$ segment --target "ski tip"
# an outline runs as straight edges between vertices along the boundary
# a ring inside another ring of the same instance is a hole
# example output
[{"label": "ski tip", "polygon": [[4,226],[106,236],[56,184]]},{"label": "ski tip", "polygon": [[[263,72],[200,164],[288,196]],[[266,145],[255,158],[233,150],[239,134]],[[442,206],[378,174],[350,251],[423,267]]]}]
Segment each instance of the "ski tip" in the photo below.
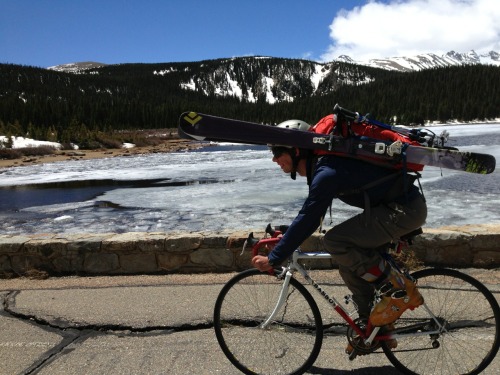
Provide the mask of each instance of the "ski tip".
[{"label": "ski tip", "polygon": [[194,139],[191,136],[183,131],[181,127],[178,127],[178,134],[180,138],[187,139]]},{"label": "ski tip", "polygon": [[203,117],[199,114],[198,113],[193,111],[188,111],[190,112],[186,112],[182,113],[179,119],[179,126],[185,125],[188,124],[192,126],[195,126],[198,122],[202,120]]},{"label": "ski tip", "polygon": [[188,111],[181,114],[179,118],[178,129],[178,133],[181,138],[188,139],[198,139],[191,135],[190,134],[190,130],[194,129],[197,124],[202,120],[202,116],[201,116],[196,112],[192,111]]},{"label": "ski tip", "polygon": [[490,174],[494,172],[496,165],[496,160],[494,156],[487,154],[472,154],[467,161],[465,171],[473,173],[484,174]]}]

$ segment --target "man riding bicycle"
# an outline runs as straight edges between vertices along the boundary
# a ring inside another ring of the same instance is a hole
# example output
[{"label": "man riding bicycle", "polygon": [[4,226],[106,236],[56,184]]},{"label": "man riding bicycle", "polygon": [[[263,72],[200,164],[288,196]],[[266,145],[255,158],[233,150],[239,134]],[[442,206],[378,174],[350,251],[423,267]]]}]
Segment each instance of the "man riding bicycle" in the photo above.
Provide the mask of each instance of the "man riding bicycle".
[{"label": "man riding bicycle", "polygon": [[[285,173],[289,173],[294,180],[297,175],[306,177],[309,187],[309,194],[298,214],[278,244],[268,256],[257,255],[252,260],[253,266],[262,271],[266,271],[286,260],[320,225],[333,199],[337,198],[348,205],[362,208],[363,212],[331,228],[325,235],[323,240],[325,247],[339,267],[339,272],[346,285],[351,291],[360,317],[370,319],[375,326],[384,326],[389,325],[399,318],[404,311],[418,307],[424,302],[414,283],[389,265],[381,256],[378,248],[422,226],[427,216],[427,207],[423,196],[417,186],[413,184],[415,177],[403,171],[391,169],[364,161],[335,155],[314,155],[311,151],[290,147],[272,146],[273,161],[277,163]],[[308,130],[310,126],[303,121],[289,120],[277,126],[300,130]],[[382,298],[376,306],[371,306],[376,288],[382,292]]]}]

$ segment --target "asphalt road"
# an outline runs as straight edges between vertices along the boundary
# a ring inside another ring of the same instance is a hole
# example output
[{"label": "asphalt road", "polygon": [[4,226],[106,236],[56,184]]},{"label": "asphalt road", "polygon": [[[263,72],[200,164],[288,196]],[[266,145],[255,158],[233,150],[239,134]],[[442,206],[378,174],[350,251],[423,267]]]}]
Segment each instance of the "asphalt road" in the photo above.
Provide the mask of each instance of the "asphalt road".
[{"label": "asphalt road", "polygon": [[[239,374],[219,348],[212,327],[212,311],[217,294],[232,274],[126,276],[104,277],[69,277],[40,280],[18,279],[0,280],[0,374],[42,374],[46,375],[123,374]],[[342,335],[325,339],[321,353],[310,373],[327,375],[350,374],[399,374],[381,352],[349,361],[344,352],[346,340]],[[467,272],[487,283],[499,300],[500,294],[500,270],[467,270]],[[319,279],[329,281],[333,295],[343,296],[346,292],[335,270],[318,273]],[[500,361],[497,357],[485,374],[500,374]],[[333,315],[324,303],[317,301],[324,316]]]}]

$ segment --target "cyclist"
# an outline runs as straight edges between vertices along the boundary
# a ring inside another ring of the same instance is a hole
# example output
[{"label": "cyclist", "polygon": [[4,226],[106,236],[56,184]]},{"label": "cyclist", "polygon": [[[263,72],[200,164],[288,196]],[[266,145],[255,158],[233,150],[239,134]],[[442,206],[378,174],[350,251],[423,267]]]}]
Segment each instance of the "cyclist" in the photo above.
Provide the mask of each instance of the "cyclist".
[{"label": "cyclist", "polygon": [[[423,304],[423,299],[413,282],[391,267],[381,256],[377,248],[422,226],[427,216],[427,208],[425,200],[418,187],[414,185],[415,176],[357,159],[331,155],[317,156],[306,150],[290,147],[272,146],[271,150],[273,154],[273,161],[277,163],[285,173],[289,173],[294,180],[297,174],[307,178],[309,193],[300,211],[276,247],[266,256],[255,256],[252,260],[253,266],[262,271],[266,271],[286,260],[300,244],[318,228],[333,199],[337,198],[349,205],[362,208],[363,212],[331,228],[324,236],[324,245],[339,267],[339,273],[353,295],[353,300],[357,304],[360,317],[369,318],[375,326],[386,326],[398,319],[405,310],[415,308]],[[308,130],[309,124],[299,120],[289,120],[277,126],[293,129]],[[381,301],[372,308],[371,304],[375,289],[379,289],[383,294]],[[353,351],[348,345],[347,351]]]}]

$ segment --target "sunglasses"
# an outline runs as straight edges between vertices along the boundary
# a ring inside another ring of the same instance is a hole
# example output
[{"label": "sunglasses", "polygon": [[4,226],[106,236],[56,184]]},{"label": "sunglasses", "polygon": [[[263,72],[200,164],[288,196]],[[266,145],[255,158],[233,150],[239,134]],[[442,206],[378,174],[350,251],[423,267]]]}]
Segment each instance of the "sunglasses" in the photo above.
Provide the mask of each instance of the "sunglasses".
[{"label": "sunglasses", "polygon": [[284,153],[289,151],[290,150],[285,147],[272,147],[271,150],[272,153],[274,158],[278,158],[284,154]]}]

